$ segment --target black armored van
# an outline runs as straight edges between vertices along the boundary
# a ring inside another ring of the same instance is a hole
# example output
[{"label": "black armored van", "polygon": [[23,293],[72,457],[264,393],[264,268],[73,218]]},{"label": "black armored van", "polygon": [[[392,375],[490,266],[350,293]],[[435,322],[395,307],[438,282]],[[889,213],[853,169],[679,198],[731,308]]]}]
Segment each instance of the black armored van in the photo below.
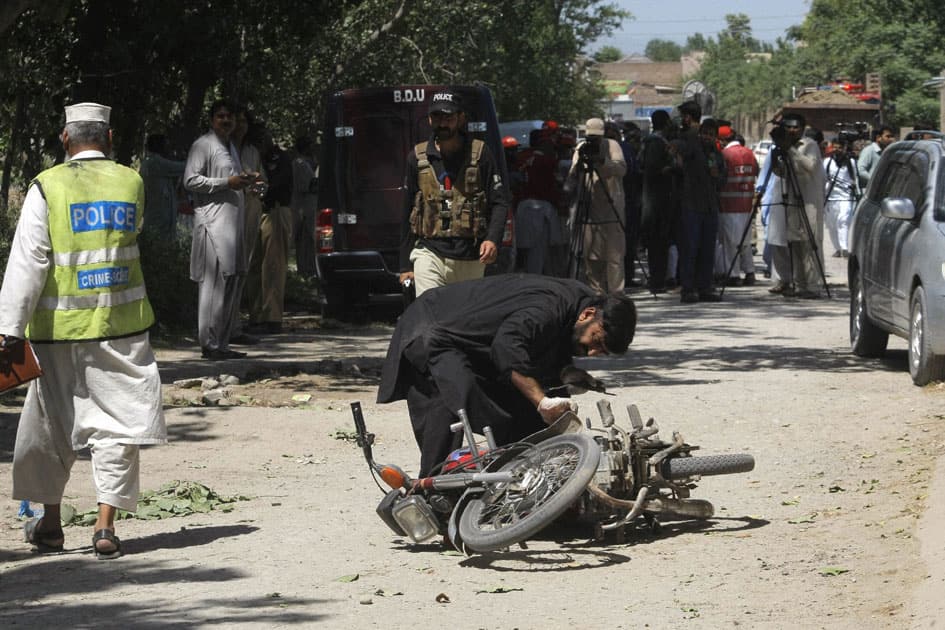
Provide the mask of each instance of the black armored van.
[{"label": "black armored van", "polygon": [[[329,96],[324,125],[319,184],[319,212],[316,225],[317,273],[321,290],[323,315],[342,316],[375,305],[399,306],[403,303],[402,289],[398,281],[398,267],[401,224],[406,201],[405,177],[407,156],[416,144],[429,138],[431,132],[427,113],[430,100],[436,92],[449,88],[461,94],[466,111],[467,133],[487,142],[503,174],[507,173],[493,99],[488,89],[481,86],[421,85],[343,90]],[[513,261],[510,213],[498,260],[486,273],[504,271]]]}]

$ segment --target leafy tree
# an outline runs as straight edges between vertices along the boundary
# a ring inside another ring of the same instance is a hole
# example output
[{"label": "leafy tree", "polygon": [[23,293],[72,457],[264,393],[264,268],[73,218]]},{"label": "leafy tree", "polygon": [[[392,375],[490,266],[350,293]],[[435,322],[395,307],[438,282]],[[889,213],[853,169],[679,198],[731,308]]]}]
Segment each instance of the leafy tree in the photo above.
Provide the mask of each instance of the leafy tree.
[{"label": "leafy tree", "polygon": [[945,37],[945,19],[939,3],[928,0],[901,2],[889,0],[815,0],[799,32],[806,45],[798,50],[798,69],[802,80],[811,83],[845,77],[862,82],[867,73],[878,72],[882,80],[884,106],[895,105],[895,114],[889,117],[894,124],[908,125],[917,120],[938,119],[938,94],[926,92],[921,86],[924,81],[940,72],[945,65],[945,49],[940,45]]},{"label": "leafy tree", "polygon": [[702,51],[706,49],[708,41],[702,33],[697,33],[688,37],[687,38],[684,48],[685,52]]},{"label": "leafy tree", "polygon": [[[301,4],[294,0],[123,0],[6,0],[0,8],[0,147],[3,168],[0,177],[0,210],[4,210],[12,188],[22,191],[33,176],[64,156],[58,139],[64,103],[92,100],[111,104],[115,158],[132,165],[142,149],[146,133],[165,132],[181,156],[206,125],[206,105],[217,96],[235,97],[264,118],[276,139],[284,142],[301,132],[319,129],[326,95],[337,89],[405,83],[484,83],[493,90],[500,119],[553,118],[575,124],[597,109],[602,92],[591,69],[578,60],[589,56],[588,46],[614,30],[629,14],[606,0],[511,0],[501,3],[478,0],[449,4],[427,0],[314,0]],[[8,212],[0,212],[0,264],[6,263],[2,247],[8,240],[11,219]]]},{"label": "leafy tree", "polygon": [[671,62],[680,61],[682,54],[682,47],[673,41],[660,39],[653,39],[648,42],[645,48],[645,55],[654,62]]},{"label": "leafy tree", "polygon": [[604,46],[593,55],[594,60],[599,63],[606,63],[617,62],[623,57],[623,53],[619,48],[612,46]]}]

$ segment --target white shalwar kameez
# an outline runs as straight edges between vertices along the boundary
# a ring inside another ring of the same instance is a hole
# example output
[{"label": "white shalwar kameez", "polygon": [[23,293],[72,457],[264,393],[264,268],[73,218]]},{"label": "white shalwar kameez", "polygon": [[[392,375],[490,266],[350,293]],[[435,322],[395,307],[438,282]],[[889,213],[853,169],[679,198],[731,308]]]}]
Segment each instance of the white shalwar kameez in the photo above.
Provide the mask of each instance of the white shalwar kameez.
[{"label": "white shalwar kameez", "polygon": [[194,223],[190,270],[190,278],[198,283],[198,336],[201,347],[206,350],[227,350],[233,329],[233,312],[238,306],[241,285],[238,276],[245,275],[246,263],[244,252],[245,209],[243,192],[229,188],[228,178],[243,171],[239,154],[231,141],[225,145],[211,130],[196,140],[191,147],[185,166],[184,187],[194,195]]},{"label": "white shalwar kameez", "polygon": [[[104,341],[37,343],[33,346],[45,374],[30,383],[18,426],[13,463],[13,498],[47,504],[60,504],[78,449],[91,448],[93,477],[98,501],[128,511],[135,511],[138,495],[139,445],[167,443],[159,373],[149,342],[148,332],[132,336]],[[23,338],[52,265],[47,203],[35,184],[27,194],[13,241],[0,296],[0,334]],[[105,157],[100,151],[83,151],[72,159]]]},{"label": "white shalwar kameez", "polygon": [[856,165],[855,159],[849,158],[850,167],[840,165],[831,157],[824,159],[824,166],[826,173],[827,200],[825,206],[825,220],[831,242],[835,251],[841,252],[849,249],[848,237],[850,220],[855,206],[855,200],[858,195],[858,184],[851,170],[855,173]]}]

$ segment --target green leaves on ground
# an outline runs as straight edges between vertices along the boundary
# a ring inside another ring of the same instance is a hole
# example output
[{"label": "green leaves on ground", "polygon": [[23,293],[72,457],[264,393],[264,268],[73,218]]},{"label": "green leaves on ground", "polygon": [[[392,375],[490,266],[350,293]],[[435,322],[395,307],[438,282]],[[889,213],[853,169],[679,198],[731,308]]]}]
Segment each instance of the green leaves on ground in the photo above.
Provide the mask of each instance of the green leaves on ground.
[{"label": "green leaves on ground", "polygon": [[[216,509],[225,512],[233,511],[233,503],[251,498],[243,495],[223,496],[218,494],[205,485],[192,481],[175,480],[166,484],[156,491],[146,491],[141,494],[135,514],[119,510],[117,519],[135,518],[145,520],[156,520],[199,513],[206,513]],[[79,513],[72,505],[63,505],[61,517],[63,525],[89,526],[94,524],[97,518],[97,509]]]}]

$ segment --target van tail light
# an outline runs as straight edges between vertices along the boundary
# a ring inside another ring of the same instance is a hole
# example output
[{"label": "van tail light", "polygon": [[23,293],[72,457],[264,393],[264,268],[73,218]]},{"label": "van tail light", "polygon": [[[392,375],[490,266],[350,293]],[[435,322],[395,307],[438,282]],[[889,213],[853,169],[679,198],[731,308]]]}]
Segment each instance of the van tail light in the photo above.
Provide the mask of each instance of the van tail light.
[{"label": "van tail light", "polygon": [[513,246],[514,242],[514,215],[512,209],[508,209],[504,232],[503,235],[502,246],[509,247]]},{"label": "van tail light", "polygon": [[332,253],[334,248],[333,239],[333,209],[329,208],[324,208],[319,211],[316,223],[316,243],[317,253]]}]

